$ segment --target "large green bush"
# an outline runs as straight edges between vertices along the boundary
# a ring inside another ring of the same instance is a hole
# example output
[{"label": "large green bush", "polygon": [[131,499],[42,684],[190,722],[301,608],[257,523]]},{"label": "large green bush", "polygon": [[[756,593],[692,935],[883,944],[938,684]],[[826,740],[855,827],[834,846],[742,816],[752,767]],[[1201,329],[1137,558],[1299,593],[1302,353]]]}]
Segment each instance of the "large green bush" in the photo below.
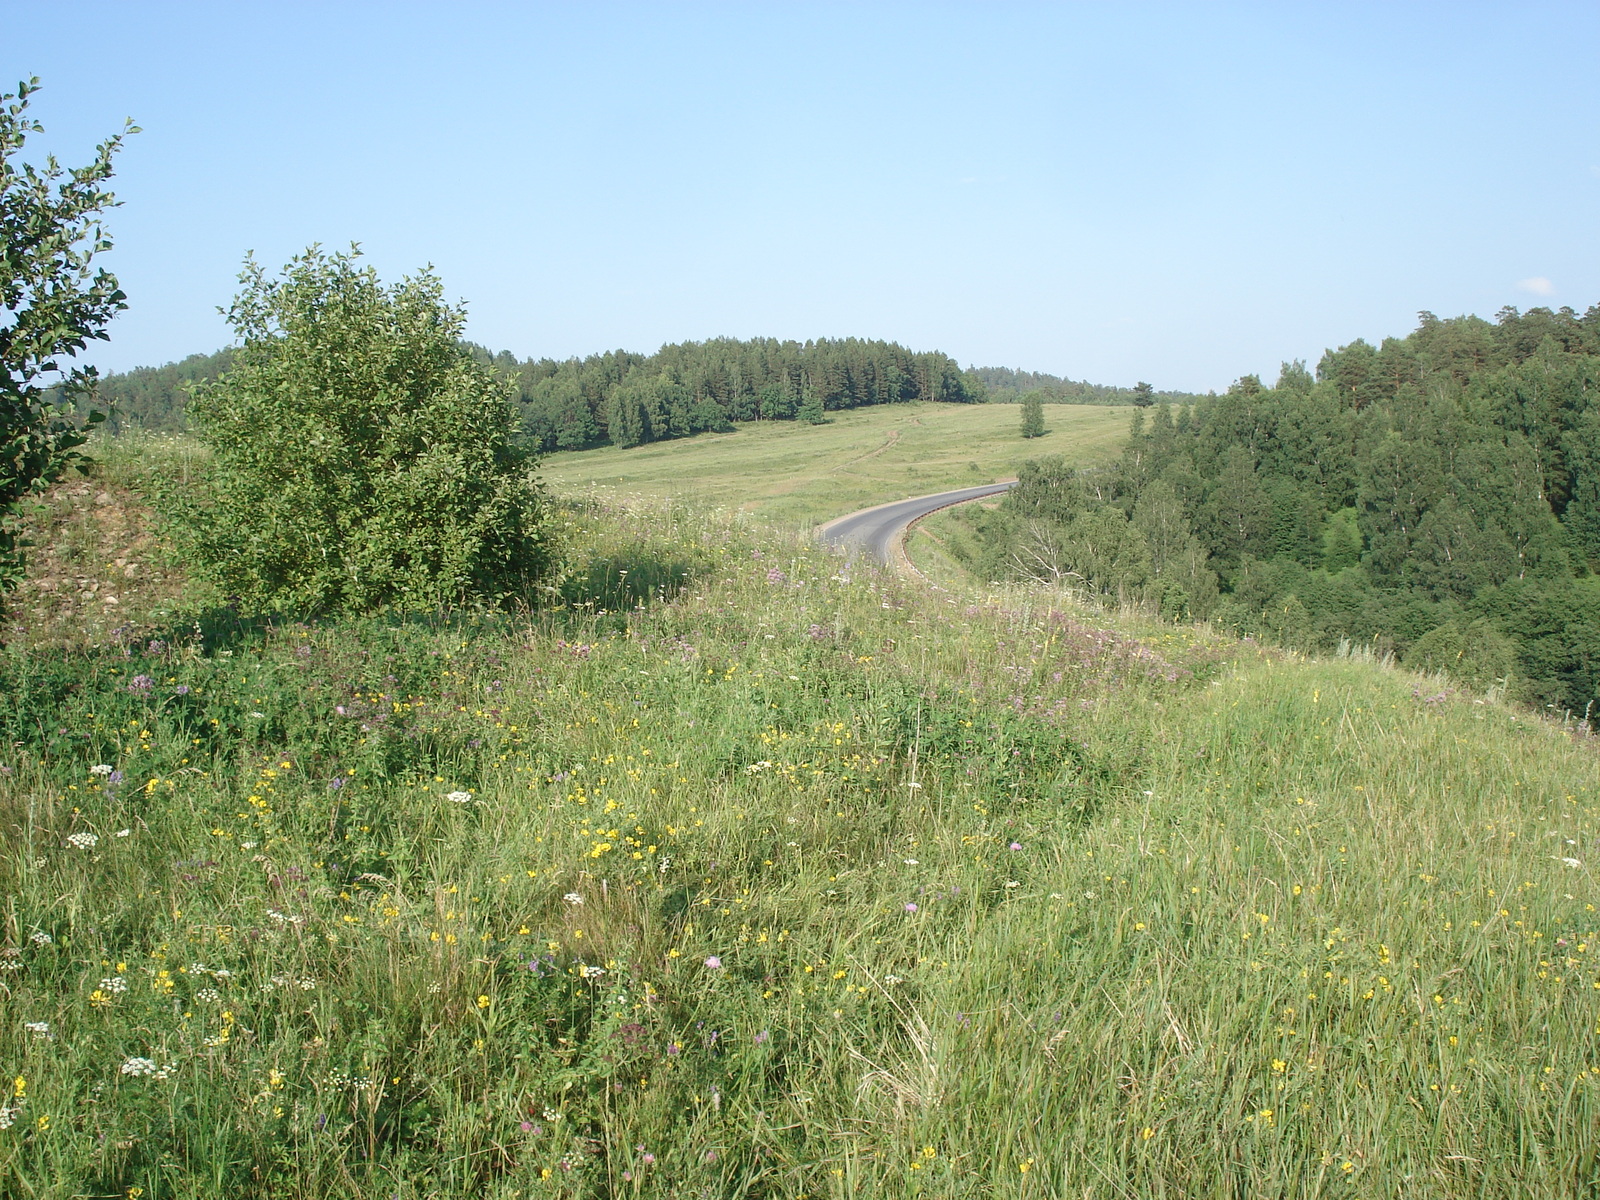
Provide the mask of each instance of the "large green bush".
[{"label": "large green bush", "polygon": [[359,252],[325,254],[314,246],[273,279],[249,258],[228,318],[240,342],[231,369],[216,380],[194,386],[189,408],[196,431],[214,452],[214,464],[198,486],[166,498],[174,529],[192,567],[248,609],[287,612],[423,611],[465,603],[526,601],[547,576],[551,557],[533,459],[513,441],[512,390],[489,368],[474,362],[460,344],[465,312],[443,302],[438,278],[427,270],[386,289],[372,269],[358,266]]}]

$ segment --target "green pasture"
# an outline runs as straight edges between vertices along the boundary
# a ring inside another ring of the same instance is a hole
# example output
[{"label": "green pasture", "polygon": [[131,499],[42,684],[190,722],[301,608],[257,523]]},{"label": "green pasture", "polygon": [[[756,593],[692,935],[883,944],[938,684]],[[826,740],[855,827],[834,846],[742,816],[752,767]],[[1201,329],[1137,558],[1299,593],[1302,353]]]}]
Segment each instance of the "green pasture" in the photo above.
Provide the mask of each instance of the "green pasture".
[{"label": "green pasture", "polygon": [[784,524],[807,526],[877,503],[1011,477],[1022,459],[1056,453],[1084,466],[1107,462],[1120,451],[1134,409],[1127,407],[1048,405],[1046,436],[1025,440],[1019,436],[1019,408],[1014,405],[956,405],[921,403],[885,406],[832,413],[828,424],[815,426],[790,421],[748,424],[729,434],[708,434],[625,449],[611,447],[549,455],[541,472],[556,492],[596,491],[602,495],[690,501],[709,507],[732,508]]}]

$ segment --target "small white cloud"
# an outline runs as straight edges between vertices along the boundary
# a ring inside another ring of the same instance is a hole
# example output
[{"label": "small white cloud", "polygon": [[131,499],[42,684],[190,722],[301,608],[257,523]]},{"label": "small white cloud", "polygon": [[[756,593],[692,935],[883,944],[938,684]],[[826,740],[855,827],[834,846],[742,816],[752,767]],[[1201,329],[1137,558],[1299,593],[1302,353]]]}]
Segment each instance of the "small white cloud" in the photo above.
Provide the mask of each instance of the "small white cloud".
[{"label": "small white cloud", "polygon": [[1520,290],[1546,297],[1553,295],[1555,290],[1552,281],[1545,277],[1530,277],[1517,282],[1516,287]]}]

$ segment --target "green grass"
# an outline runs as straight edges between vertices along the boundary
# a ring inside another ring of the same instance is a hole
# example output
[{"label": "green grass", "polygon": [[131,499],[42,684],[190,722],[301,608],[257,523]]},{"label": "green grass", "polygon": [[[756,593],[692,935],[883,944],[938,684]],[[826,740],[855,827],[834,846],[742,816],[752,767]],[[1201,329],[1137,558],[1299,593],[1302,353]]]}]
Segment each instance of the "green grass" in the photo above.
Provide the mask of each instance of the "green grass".
[{"label": "green grass", "polygon": [[1511,709],[1446,694],[1432,681],[1355,660],[1315,662],[1190,630],[1084,610],[1045,591],[944,592],[838,562],[804,538],[674,504],[572,508],[566,606],[533,619],[259,626],[207,611],[68,651],[0,654],[1,1077],[11,1081],[0,1145],[0,1195],[26,1197],[540,1197],[1575,1196],[1600,1194],[1600,896],[1590,862],[1600,841],[1595,745]]},{"label": "green grass", "polygon": [[1016,405],[952,405],[923,403],[877,407],[830,414],[831,423],[816,427],[793,422],[755,423],[730,434],[705,434],[687,440],[653,443],[625,450],[610,448],[550,455],[544,462],[543,473],[557,491],[573,492],[593,487],[610,496],[632,495],[732,508],[785,524],[813,525],[864,507],[896,499],[1013,477],[1019,461],[1055,453],[1086,466],[1108,461],[1119,452],[1131,418],[1132,408],[1059,405],[1047,406],[1047,436],[1026,441],[1019,436],[1019,411]]},{"label": "green grass", "polygon": [[961,591],[982,584],[964,564],[977,556],[978,548],[974,543],[974,529],[966,517],[973,509],[998,504],[998,499],[986,499],[948,508],[930,515],[912,526],[905,540],[905,549],[908,560],[923,577],[938,586]]}]

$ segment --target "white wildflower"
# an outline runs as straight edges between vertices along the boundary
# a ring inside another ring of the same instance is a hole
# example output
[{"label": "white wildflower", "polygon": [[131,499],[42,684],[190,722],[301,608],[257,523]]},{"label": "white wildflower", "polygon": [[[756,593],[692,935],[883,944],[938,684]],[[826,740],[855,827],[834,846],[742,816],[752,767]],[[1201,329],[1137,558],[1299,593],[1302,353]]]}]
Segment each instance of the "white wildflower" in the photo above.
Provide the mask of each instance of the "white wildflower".
[{"label": "white wildflower", "polygon": [[211,988],[202,988],[196,994],[196,999],[203,1003],[215,1003],[221,1000],[220,993],[216,990]]},{"label": "white wildflower", "polygon": [[112,994],[120,994],[128,991],[128,985],[125,978],[121,976],[113,976],[100,980],[100,989]]},{"label": "white wildflower", "polygon": [[120,1068],[122,1074],[136,1077],[156,1074],[160,1069],[155,1061],[148,1058],[135,1056],[127,1058]]},{"label": "white wildflower", "polygon": [[573,892],[569,892],[563,896],[564,901],[573,906],[580,906],[584,904],[584,899],[579,893]]},{"label": "white wildflower", "polygon": [[1561,861],[1570,868],[1580,868],[1582,864],[1581,860],[1573,857],[1564,857]]},{"label": "white wildflower", "polygon": [[132,832],[131,828],[126,828],[116,832],[114,836],[120,839],[130,837]]},{"label": "white wildflower", "polygon": [[452,791],[446,795],[446,799],[452,803],[461,804],[466,804],[472,802],[473,798],[471,793],[467,791]]},{"label": "white wildflower", "polygon": [[51,1037],[51,1030],[48,1022],[24,1022],[24,1028],[38,1037],[47,1039]]},{"label": "white wildflower", "polygon": [[85,831],[81,831],[68,836],[66,840],[67,844],[77,849],[86,850],[94,848],[97,844],[99,839],[96,834]]},{"label": "white wildflower", "polygon": [[104,777],[111,775],[114,769],[110,764],[98,764],[89,767],[89,773],[93,775]]},{"label": "white wildflower", "polygon": [[48,945],[53,943],[53,937],[47,933],[40,931],[36,931],[30,935],[30,940],[35,944],[41,946]]}]

